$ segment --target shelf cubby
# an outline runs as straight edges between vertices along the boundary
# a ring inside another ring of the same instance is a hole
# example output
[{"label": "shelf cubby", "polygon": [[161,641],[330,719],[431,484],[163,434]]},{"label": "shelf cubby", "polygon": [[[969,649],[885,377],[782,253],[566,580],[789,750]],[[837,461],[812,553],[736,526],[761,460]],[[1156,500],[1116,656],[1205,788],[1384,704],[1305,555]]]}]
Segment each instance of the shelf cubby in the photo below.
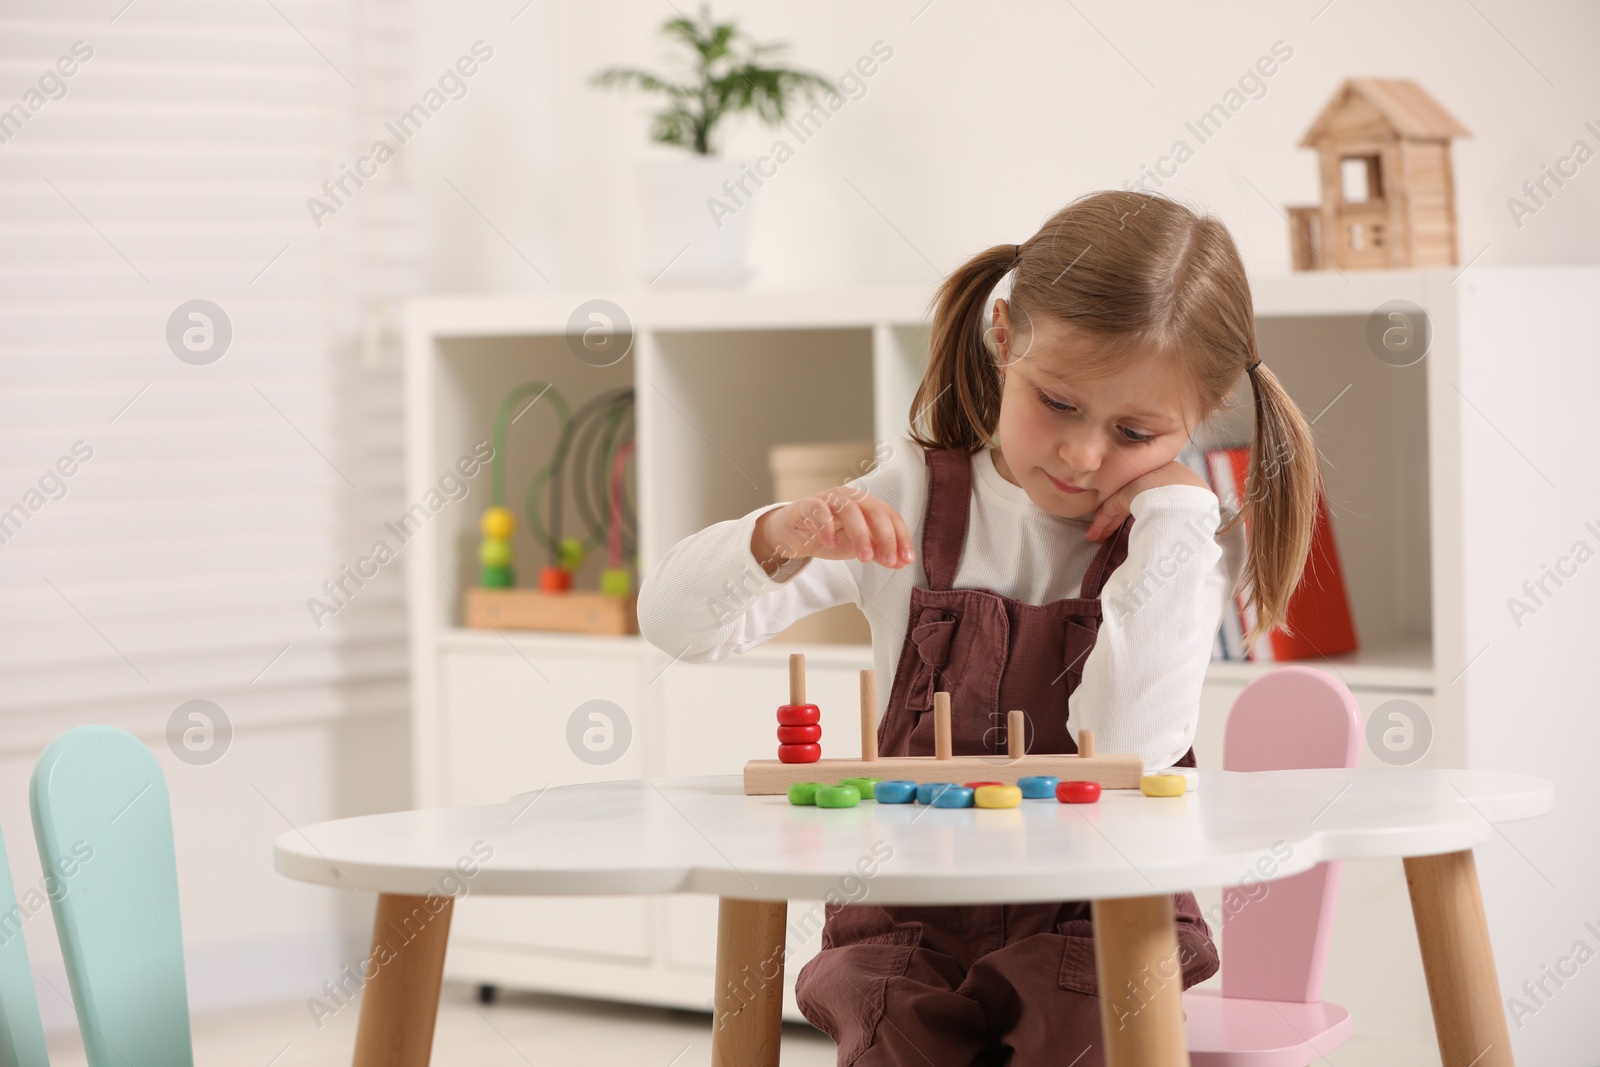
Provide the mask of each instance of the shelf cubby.
[{"label": "shelf cubby", "polygon": [[[471,454],[477,442],[490,441],[500,403],[518,386],[533,382],[548,383],[563,399],[573,416],[590,400],[635,385],[632,354],[609,366],[594,366],[578,358],[561,332],[512,335],[451,337],[438,339],[431,402],[436,406],[431,450],[434,483],[461,456]],[[539,568],[549,559],[546,547],[534,538],[525,499],[534,473],[551,459],[561,432],[553,395],[535,393],[514,405],[506,436],[504,505],[518,518],[513,543],[517,586],[537,588]],[[479,520],[490,503],[491,472],[487,466],[471,480],[468,497],[445,506],[432,520],[446,549],[440,572],[446,579],[431,594],[444,618],[464,622],[465,602],[457,592],[477,584]],[[587,538],[589,526],[580,507],[577,475],[567,477],[562,496],[562,534]],[[584,563],[573,578],[577,588],[597,589],[606,554],[606,543],[588,546]],[[637,511],[636,465],[630,462],[624,469],[624,509]],[[595,495],[609,483],[602,482],[589,493],[590,514],[604,522],[606,499]],[[549,485],[540,488],[541,524],[548,530],[552,521]]]},{"label": "shelf cubby", "polygon": [[643,339],[647,396],[644,400],[651,452],[647,465],[653,477],[654,517],[646,559],[652,562],[680,539],[718,521],[736,517],[775,500],[768,454],[773,445],[867,439],[874,437],[872,330],[862,328],[742,330],[654,330]]}]

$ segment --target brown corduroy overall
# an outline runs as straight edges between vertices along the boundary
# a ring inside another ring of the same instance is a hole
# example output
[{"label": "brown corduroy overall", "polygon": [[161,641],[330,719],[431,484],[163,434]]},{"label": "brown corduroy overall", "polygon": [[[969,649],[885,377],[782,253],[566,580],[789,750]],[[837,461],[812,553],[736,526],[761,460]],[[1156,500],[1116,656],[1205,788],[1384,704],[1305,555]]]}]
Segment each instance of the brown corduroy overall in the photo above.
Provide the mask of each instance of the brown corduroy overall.
[{"label": "brown corduroy overall", "polygon": [[[796,976],[796,997],[803,1014],[837,1042],[839,1067],[1033,1067],[1054,1063],[1084,1067],[1104,1064],[1090,903],[1072,901],[968,906],[881,906],[865,902],[829,909],[819,952]],[[931,476],[921,555],[930,588],[912,590],[906,636],[878,736],[881,756],[934,754],[932,705],[935,688],[951,692],[954,753],[1006,755],[1006,711],[1025,710],[1027,752],[1076,752],[1067,727],[1068,697],[1081,680],[1083,663],[1095,642],[1101,617],[1100,594],[1107,577],[1127,557],[1131,515],[1096,554],[1077,596],[1034,606],[981,589],[952,589],[967,530],[971,493],[971,460],[956,449],[928,451]],[[1174,897],[1179,955],[1185,989],[1217,972],[1219,959],[1195,897],[1187,891]],[[1194,767],[1192,747],[1179,764]]]}]

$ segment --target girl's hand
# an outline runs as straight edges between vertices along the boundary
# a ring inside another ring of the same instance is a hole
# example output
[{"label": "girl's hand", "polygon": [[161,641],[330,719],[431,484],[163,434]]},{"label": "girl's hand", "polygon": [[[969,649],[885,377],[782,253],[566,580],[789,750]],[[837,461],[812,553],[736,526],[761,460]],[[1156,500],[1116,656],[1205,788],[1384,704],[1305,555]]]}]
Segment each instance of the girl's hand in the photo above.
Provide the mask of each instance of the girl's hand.
[{"label": "girl's hand", "polygon": [[914,552],[908,527],[901,515],[890,506],[858,487],[839,486],[802,498],[762,514],[756,522],[751,545],[752,554],[770,574],[789,558],[815,557],[820,559],[874,561],[894,570],[913,562]]},{"label": "girl's hand", "polygon": [[1166,465],[1132,480],[1103,501],[1097,510],[1086,536],[1092,541],[1103,541],[1112,535],[1131,511],[1132,499],[1142,491],[1164,485],[1188,484],[1210,489],[1209,483],[1187,466],[1174,459]]}]

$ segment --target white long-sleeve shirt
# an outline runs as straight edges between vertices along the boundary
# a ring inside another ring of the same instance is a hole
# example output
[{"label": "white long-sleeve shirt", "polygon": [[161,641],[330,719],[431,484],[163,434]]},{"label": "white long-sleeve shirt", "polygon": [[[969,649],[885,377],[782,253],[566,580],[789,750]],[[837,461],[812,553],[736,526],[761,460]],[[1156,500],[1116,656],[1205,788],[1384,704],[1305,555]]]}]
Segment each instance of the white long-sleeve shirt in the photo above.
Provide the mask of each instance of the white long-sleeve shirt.
[{"label": "white long-sleeve shirt", "polygon": [[[1201,689],[1218,627],[1242,572],[1245,550],[1242,523],[1225,538],[1216,535],[1226,512],[1209,488],[1167,484],[1134,496],[1128,556],[1109,576],[1101,593],[1102,617],[1094,647],[1084,661],[1081,683],[1069,697],[1069,729],[1093,729],[1099,752],[1138,753],[1148,772],[1172,766],[1190,747],[1197,727]],[[874,561],[790,559],[770,578],[750,551],[754,524],[774,504],[708,527],[676,544],[641,584],[638,605],[641,634],[654,645],[689,662],[709,662],[759,646],[803,616],[846,602],[858,605],[870,622],[881,722],[901,654],[913,586],[927,589],[921,546],[930,472],[920,445],[902,435],[875,469],[850,483],[897,509],[908,526],[918,559],[895,571]],[[995,468],[991,449],[974,453],[968,530],[953,587],[985,589],[1033,605],[1079,595],[1086,571],[1102,544],[1085,537],[1092,517],[1066,518],[1045,512]]]}]

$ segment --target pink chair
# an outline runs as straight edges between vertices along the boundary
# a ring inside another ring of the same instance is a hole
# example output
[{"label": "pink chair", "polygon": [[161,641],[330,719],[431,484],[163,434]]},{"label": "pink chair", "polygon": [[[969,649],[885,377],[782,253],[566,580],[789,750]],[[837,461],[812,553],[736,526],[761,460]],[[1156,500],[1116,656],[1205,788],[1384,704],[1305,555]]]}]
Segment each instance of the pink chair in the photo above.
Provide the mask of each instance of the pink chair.
[{"label": "pink chair", "polygon": [[[1195,1067],[1304,1067],[1350,1039],[1348,1011],[1320,999],[1341,865],[1332,861],[1291,877],[1223,890],[1221,990],[1186,990],[1183,999],[1191,1064]],[[1225,728],[1223,769],[1245,771],[1359,766],[1362,721],[1356,699],[1338,679],[1313,667],[1292,665],[1272,670],[1249,683],[1234,702]]]}]

